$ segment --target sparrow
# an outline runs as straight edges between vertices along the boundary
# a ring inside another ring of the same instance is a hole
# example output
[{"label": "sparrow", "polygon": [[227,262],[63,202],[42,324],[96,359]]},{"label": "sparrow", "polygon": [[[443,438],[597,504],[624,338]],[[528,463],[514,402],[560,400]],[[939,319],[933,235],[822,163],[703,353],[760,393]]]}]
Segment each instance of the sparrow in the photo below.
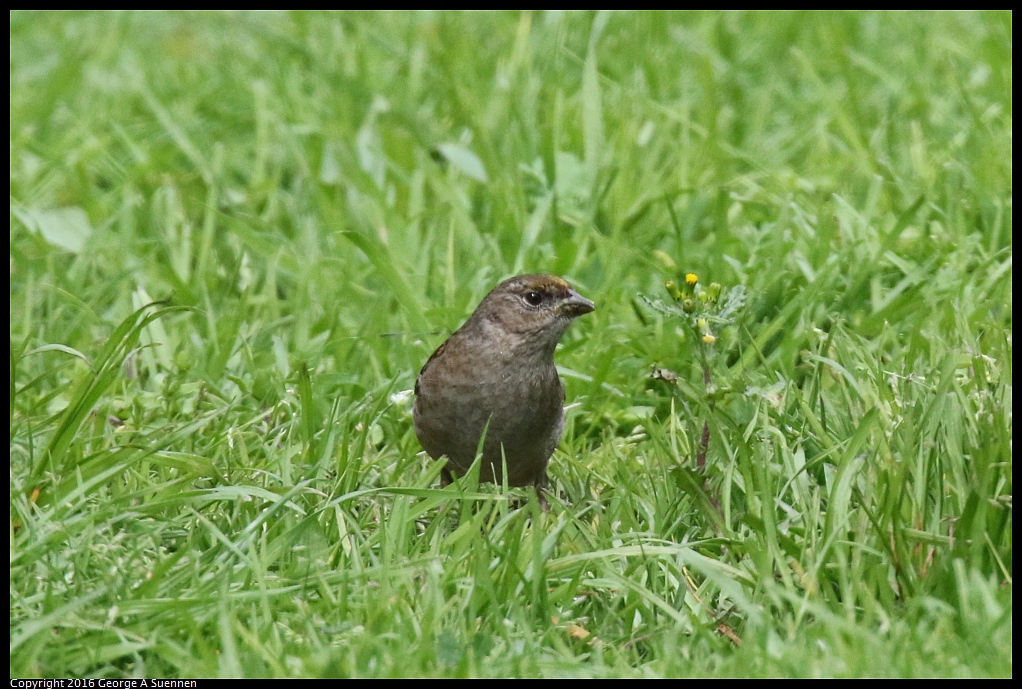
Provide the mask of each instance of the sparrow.
[{"label": "sparrow", "polygon": [[481,302],[467,321],[431,354],[415,381],[414,430],[423,448],[434,459],[447,458],[442,473],[444,486],[469,469],[481,449],[480,481],[502,483],[505,478],[509,486],[535,486],[538,492],[545,487],[547,464],[560,439],[564,423],[564,390],[554,364],[554,351],[563,334],[576,318],[596,309],[594,303],[578,294],[567,281],[552,275],[530,274],[511,278],[497,285]]}]

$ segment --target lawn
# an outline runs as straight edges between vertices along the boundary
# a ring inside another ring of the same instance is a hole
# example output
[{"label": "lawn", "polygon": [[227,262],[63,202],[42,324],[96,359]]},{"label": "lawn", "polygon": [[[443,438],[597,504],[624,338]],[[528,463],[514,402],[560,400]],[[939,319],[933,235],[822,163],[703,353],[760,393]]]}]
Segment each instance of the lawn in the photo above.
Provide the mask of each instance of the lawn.
[{"label": "lawn", "polygon": [[[12,677],[321,677],[1012,676],[1012,14],[1008,13],[15,13],[10,16],[10,672]],[[412,384],[424,361],[499,280],[525,271],[561,274],[598,307],[572,326],[555,355],[569,402],[564,438],[550,465],[549,512],[530,491],[461,480],[446,489],[412,432]]]}]

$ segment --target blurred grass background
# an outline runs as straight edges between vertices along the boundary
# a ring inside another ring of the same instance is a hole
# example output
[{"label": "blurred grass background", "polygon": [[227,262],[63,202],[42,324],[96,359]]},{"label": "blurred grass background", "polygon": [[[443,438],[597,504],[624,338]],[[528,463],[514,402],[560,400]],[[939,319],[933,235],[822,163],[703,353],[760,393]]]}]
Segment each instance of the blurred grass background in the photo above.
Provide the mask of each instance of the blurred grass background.
[{"label": "blurred grass background", "polygon": [[[1012,22],[1011,13],[12,13],[10,19],[11,676],[1010,676],[1012,672]],[[571,405],[564,439],[551,464],[551,512],[490,486],[438,489],[439,466],[424,457],[412,432],[409,391],[421,364],[499,279],[521,272],[559,273],[599,307],[570,330],[557,355]],[[706,394],[692,333],[636,296],[666,299],[663,283],[687,273],[748,291],[748,303],[712,348],[715,391]],[[706,474],[694,468],[703,422],[711,428]],[[678,372],[676,385],[651,378],[653,366]]]}]

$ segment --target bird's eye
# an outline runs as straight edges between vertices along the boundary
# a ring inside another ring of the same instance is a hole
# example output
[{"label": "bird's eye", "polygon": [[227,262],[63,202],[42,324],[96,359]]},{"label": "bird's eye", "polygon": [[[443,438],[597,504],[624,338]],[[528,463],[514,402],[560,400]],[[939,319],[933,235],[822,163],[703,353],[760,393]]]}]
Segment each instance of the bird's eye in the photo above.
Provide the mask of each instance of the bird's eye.
[{"label": "bird's eye", "polygon": [[542,302],[542,296],[539,292],[535,291],[530,291],[525,293],[524,298],[527,303],[532,306],[539,306]]}]

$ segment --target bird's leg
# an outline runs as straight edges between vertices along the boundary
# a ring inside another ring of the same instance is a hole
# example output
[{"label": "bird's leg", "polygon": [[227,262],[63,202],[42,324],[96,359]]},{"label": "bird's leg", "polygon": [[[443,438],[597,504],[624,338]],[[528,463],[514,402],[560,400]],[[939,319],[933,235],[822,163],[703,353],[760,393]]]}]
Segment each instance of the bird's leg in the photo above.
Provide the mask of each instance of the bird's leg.
[{"label": "bird's leg", "polygon": [[544,471],[542,476],[535,481],[534,487],[540,507],[543,512],[547,512],[551,509],[546,495],[547,489],[547,477]]},{"label": "bird's leg", "polygon": [[454,476],[450,469],[446,465],[441,472],[441,482],[440,484],[442,488],[446,487],[451,484],[454,480]]}]

